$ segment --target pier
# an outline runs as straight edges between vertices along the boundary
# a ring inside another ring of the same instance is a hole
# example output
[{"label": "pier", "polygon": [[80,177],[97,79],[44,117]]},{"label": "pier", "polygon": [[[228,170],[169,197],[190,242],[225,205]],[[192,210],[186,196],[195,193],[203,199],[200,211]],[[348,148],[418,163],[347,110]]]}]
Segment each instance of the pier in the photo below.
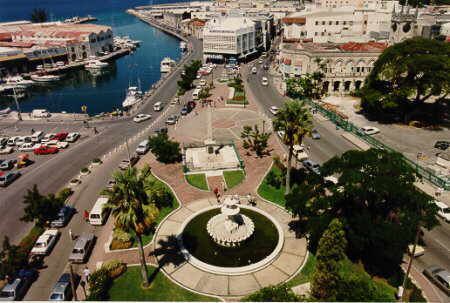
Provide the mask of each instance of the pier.
[{"label": "pier", "polygon": [[89,15],[86,17],[80,17],[76,16],[72,18],[64,20],[64,23],[79,24],[91,22],[99,20],[97,18]]}]

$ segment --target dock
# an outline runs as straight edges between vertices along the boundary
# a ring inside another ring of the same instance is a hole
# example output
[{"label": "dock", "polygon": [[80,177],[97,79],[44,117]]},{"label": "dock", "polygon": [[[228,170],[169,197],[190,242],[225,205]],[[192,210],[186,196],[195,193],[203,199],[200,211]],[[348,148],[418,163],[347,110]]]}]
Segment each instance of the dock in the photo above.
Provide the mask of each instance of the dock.
[{"label": "dock", "polygon": [[97,18],[89,15],[86,17],[78,17],[78,16],[68,19],[64,20],[64,23],[79,24],[91,22],[99,20]]}]

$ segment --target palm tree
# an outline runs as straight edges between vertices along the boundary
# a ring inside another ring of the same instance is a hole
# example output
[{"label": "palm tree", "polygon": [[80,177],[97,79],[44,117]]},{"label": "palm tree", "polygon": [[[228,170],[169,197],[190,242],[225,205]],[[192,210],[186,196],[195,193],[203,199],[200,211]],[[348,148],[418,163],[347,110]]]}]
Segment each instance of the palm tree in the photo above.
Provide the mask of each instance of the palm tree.
[{"label": "palm tree", "polygon": [[289,149],[288,155],[286,177],[286,187],[285,194],[290,194],[290,179],[291,165],[293,153],[293,146],[297,144],[301,145],[305,136],[310,135],[312,128],[312,117],[310,112],[303,101],[290,100],[285,102],[284,106],[279,110],[273,122],[274,130],[284,132],[282,139],[283,143],[287,145]]},{"label": "palm tree", "polygon": [[150,203],[144,188],[145,179],[150,175],[150,169],[147,167],[138,172],[136,168],[129,167],[126,171],[116,173],[114,176],[116,183],[111,191],[108,192],[110,200],[104,207],[110,209],[115,219],[115,225],[128,232],[134,231],[138,245],[139,256],[141,265],[141,273],[144,287],[148,287],[149,283],[148,275],[142,240],[142,235],[149,227],[153,225],[158,215],[158,210],[154,204]]}]

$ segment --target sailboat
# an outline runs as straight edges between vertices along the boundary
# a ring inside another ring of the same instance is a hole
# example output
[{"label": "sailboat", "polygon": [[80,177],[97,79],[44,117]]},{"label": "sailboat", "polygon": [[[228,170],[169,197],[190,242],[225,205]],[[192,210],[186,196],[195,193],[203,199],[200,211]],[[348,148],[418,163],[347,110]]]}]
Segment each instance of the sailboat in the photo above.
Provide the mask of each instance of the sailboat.
[{"label": "sailboat", "polygon": [[[129,86],[127,92],[126,97],[122,104],[123,109],[124,108],[129,108],[142,101],[143,101],[143,95],[142,91],[138,87],[134,86]],[[138,78],[139,87],[140,87],[140,81]]]}]

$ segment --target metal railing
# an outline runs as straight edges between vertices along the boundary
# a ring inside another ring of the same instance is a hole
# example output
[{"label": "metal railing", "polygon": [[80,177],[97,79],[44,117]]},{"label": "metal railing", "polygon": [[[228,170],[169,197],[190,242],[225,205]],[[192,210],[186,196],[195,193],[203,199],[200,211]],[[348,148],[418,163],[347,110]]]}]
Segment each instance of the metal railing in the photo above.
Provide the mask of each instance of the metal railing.
[{"label": "metal railing", "polygon": [[[375,148],[383,149],[392,152],[398,152],[380,141],[371,136],[365,134],[356,126],[352,123],[338,115],[338,114],[323,107],[319,104],[313,101],[308,99],[304,99],[305,102],[315,110],[319,112],[329,119],[332,122],[344,130],[356,135],[358,137],[366,142],[370,145]],[[415,169],[416,173],[433,184],[446,190],[450,190],[450,178],[445,177],[436,175],[436,173],[429,169],[422,166],[406,157],[402,154],[403,161],[410,166]]]}]

